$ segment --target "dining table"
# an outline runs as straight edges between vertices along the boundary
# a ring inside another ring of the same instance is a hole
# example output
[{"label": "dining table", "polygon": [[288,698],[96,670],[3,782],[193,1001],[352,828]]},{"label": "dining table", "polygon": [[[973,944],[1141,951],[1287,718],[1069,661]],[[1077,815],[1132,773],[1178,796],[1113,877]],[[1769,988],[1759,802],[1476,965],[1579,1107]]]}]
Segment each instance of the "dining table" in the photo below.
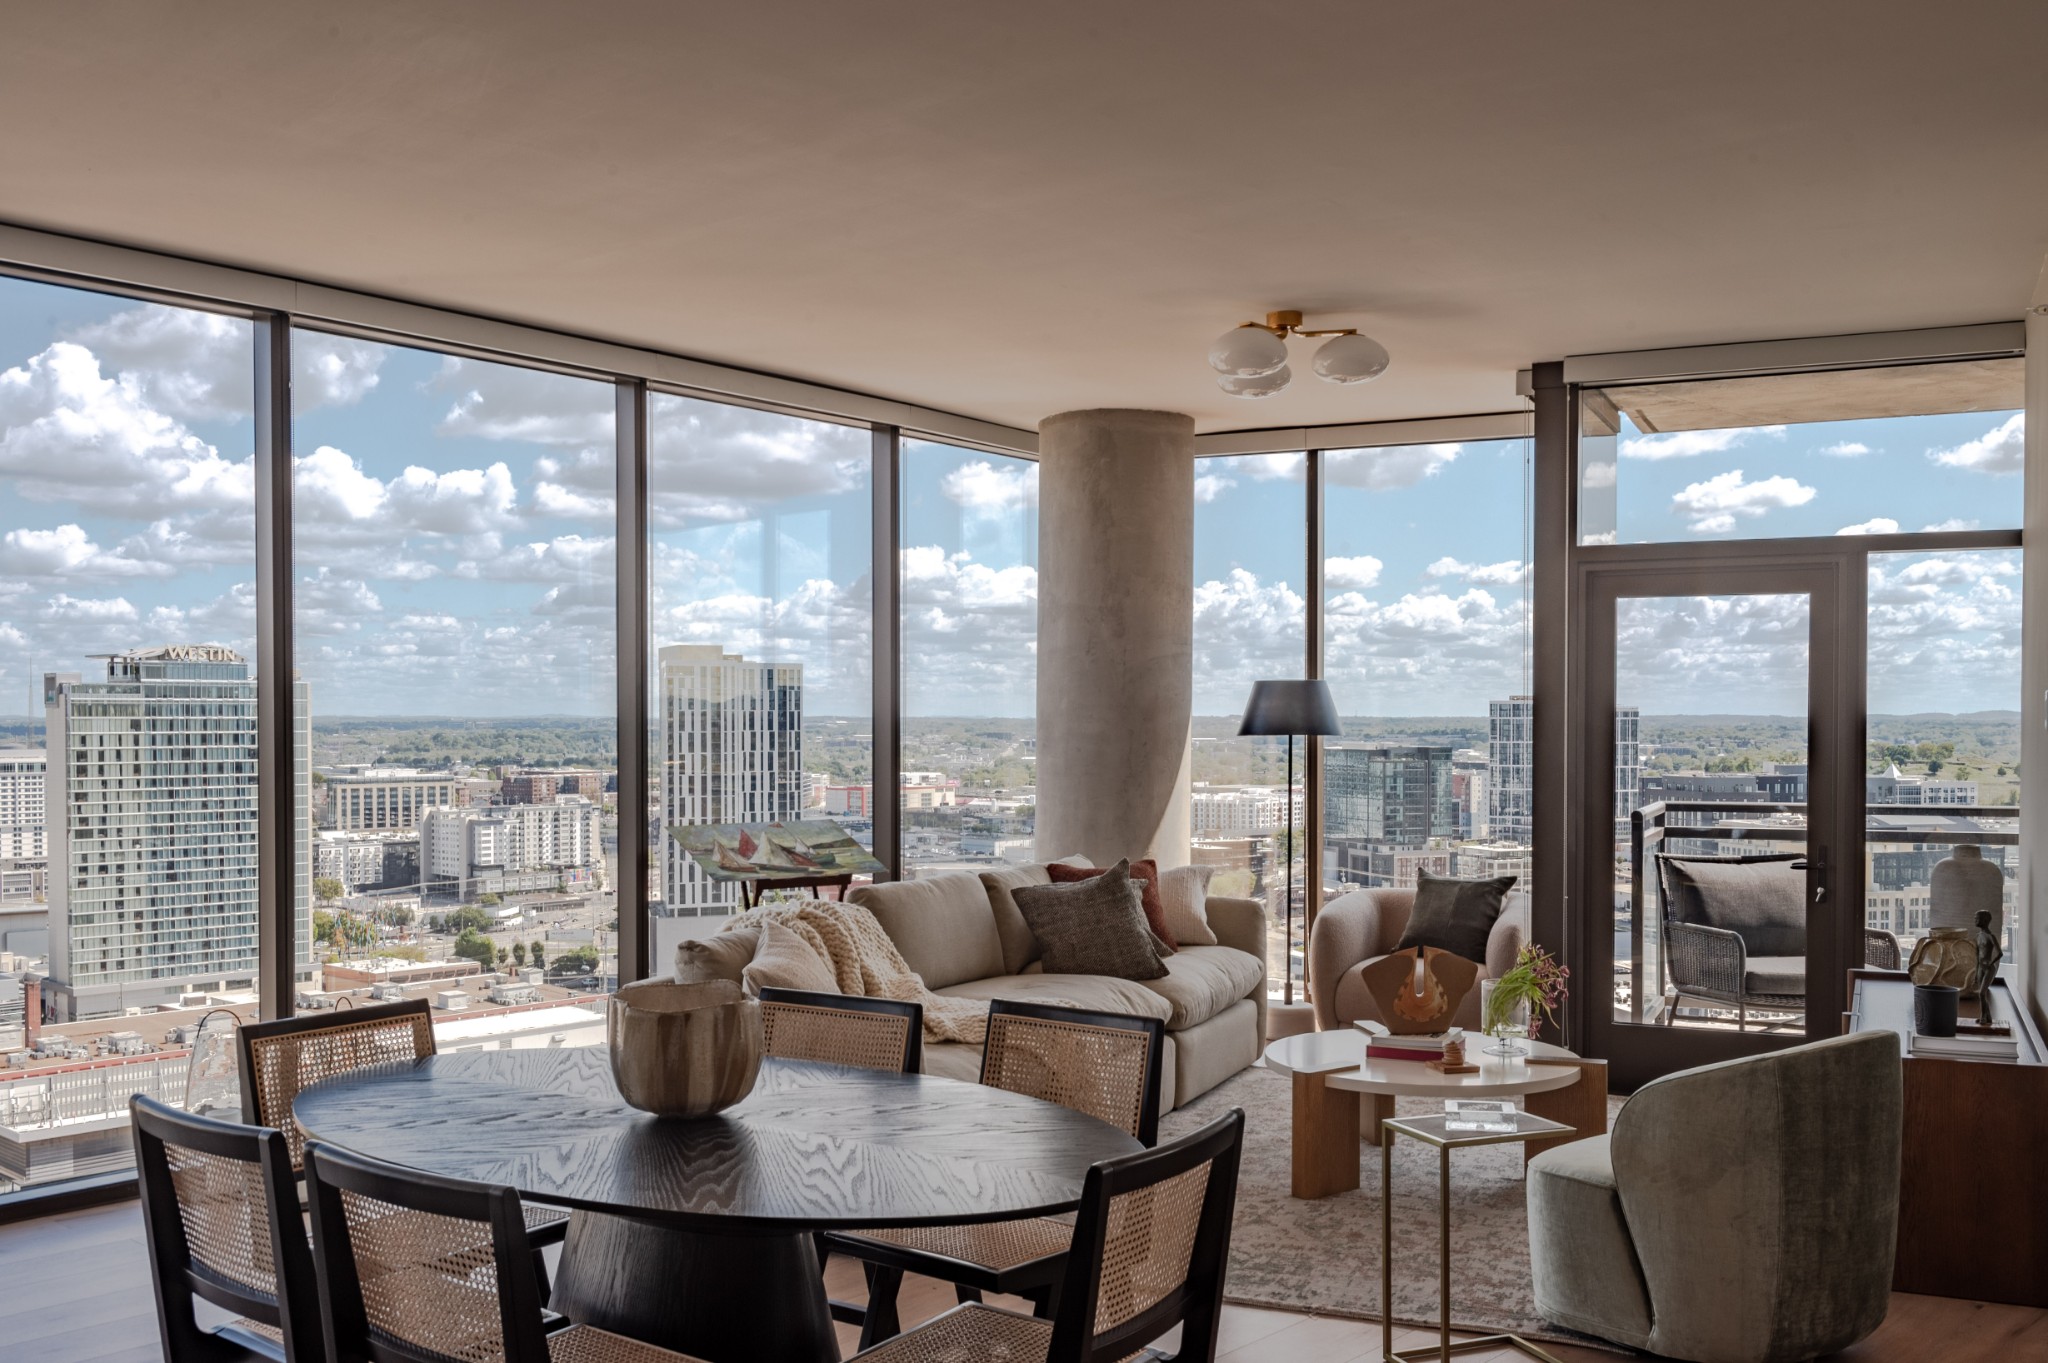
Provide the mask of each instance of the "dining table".
[{"label": "dining table", "polygon": [[1074,1210],[1089,1166],[1142,1148],[1122,1129],[1065,1107],[971,1082],[768,1058],[749,1097],[716,1115],[691,1119],[652,1116],[627,1105],[614,1083],[606,1049],[594,1047],[454,1051],[369,1067],[310,1086],[295,1099],[294,1118],[309,1138],[405,1168],[517,1190],[527,1201],[569,1209],[572,1218],[548,1306],[568,1318],[718,1363],[837,1363],[839,1351],[814,1241],[816,1232],[991,1222]]}]

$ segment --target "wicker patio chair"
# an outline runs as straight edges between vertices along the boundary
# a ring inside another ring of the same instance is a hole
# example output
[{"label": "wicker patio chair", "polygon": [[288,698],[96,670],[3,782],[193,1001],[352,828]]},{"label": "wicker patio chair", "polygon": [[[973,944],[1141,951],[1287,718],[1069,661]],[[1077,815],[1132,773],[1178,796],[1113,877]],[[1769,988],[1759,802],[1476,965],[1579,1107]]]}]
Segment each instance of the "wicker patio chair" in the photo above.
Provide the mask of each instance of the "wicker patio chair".
[{"label": "wicker patio chair", "polygon": [[[186,1363],[244,1363],[255,1358],[293,1363],[321,1363],[323,1354],[314,1268],[285,1141],[277,1130],[189,1115],[139,1094],[130,1100],[131,1123],[164,1357]],[[238,1314],[235,1321],[209,1329],[198,1326],[195,1298]]]},{"label": "wicker patio chair", "polygon": [[[1723,857],[1658,854],[1656,862],[1669,976],[1664,1023],[1674,1022],[1677,1007],[1688,1002],[1723,1005],[1735,1009],[1739,1031],[1747,1028],[1751,1009],[1791,1012],[1805,1011],[1805,861],[1797,854]],[[1733,914],[1713,893],[1674,884],[1674,866],[1728,869],[1740,868],[1755,875],[1788,872],[1767,896],[1752,895],[1744,901],[1745,914]],[[1766,898],[1770,907],[1762,912],[1755,906]]]},{"label": "wicker patio chair", "polygon": [[1902,969],[1902,957],[1900,945],[1896,936],[1887,930],[1866,928],[1864,932],[1865,946],[1865,967],[1872,969],[1896,971]]},{"label": "wicker patio chair", "polygon": [[[299,1016],[245,1025],[237,1029],[244,1122],[274,1127],[284,1133],[295,1172],[302,1169],[306,1136],[293,1117],[293,1104],[300,1092],[318,1082],[377,1064],[422,1058],[436,1054],[429,1001],[418,999]],[[550,1288],[540,1247],[565,1241],[570,1217],[554,1208],[527,1208],[533,1265],[544,1300]]]},{"label": "wicker patio chair", "polygon": [[525,1268],[528,1240],[523,1206],[517,1190],[442,1178],[366,1159],[313,1141],[306,1158],[323,1335],[328,1363],[653,1363],[697,1363],[684,1355],[582,1324],[549,1332],[535,1282]]},{"label": "wicker patio chair", "polygon": [[[1157,1019],[1003,1000],[991,1002],[980,1082],[1084,1112],[1125,1130],[1149,1146],[1156,1142],[1165,1028]],[[977,1302],[984,1291],[1029,1298],[1040,1318],[1051,1319],[1057,1307],[1072,1228],[1059,1219],[1037,1217],[983,1224],[833,1233],[824,1240],[830,1249],[864,1261],[870,1295],[861,1322],[864,1348],[900,1330],[896,1302],[904,1272],[912,1272],[953,1283],[961,1303]]]},{"label": "wicker patio chair", "polygon": [[770,987],[760,989],[765,1054],[775,1057],[815,1061],[866,1069],[905,1073],[918,1073],[922,1062],[922,1005],[912,1002]]},{"label": "wicker patio chair", "polygon": [[1089,1170],[1066,1261],[1059,1307],[1050,1321],[970,1302],[856,1356],[865,1363],[953,1363],[965,1359],[998,1363],[1107,1363],[1137,1356],[1166,1357],[1144,1347],[1178,1324],[1183,1328],[1174,1363],[1212,1363],[1215,1353],[1244,1125],[1243,1109],[1234,1109],[1204,1128],[1167,1146],[1099,1163]]}]

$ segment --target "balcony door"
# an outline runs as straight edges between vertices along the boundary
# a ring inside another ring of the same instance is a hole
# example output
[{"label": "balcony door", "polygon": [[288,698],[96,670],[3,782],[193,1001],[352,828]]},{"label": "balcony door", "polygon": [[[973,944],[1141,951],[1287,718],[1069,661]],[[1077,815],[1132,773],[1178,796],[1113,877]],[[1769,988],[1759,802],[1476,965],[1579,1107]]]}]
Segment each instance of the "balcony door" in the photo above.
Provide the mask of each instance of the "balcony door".
[{"label": "balcony door", "polygon": [[1766,555],[1646,548],[1612,551],[1579,567],[1584,676],[1578,692],[1574,920],[1566,942],[1581,1049],[1610,1060],[1616,1084],[1627,1089],[1672,1070],[1782,1047],[1839,1032],[1847,970],[1862,961],[1862,856],[1859,826],[1864,721],[1860,670],[1863,594],[1852,555],[1822,551]]}]

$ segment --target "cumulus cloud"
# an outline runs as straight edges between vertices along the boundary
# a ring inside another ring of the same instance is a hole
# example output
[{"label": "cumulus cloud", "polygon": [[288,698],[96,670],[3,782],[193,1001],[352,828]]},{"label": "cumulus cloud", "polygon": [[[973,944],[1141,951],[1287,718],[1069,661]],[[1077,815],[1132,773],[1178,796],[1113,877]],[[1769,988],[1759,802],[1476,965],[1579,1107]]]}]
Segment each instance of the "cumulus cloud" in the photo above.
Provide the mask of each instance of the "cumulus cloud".
[{"label": "cumulus cloud", "polygon": [[447,356],[429,385],[456,395],[437,428],[440,434],[568,447],[612,446],[615,423],[615,394],[611,384],[508,365]]},{"label": "cumulus cloud", "polygon": [[1202,474],[1197,476],[1194,487],[1195,501],[1199,504],[1212,503],[1230,488],[1236,485],[1235,480],[1225,476],[1210,474]]},{"label": "cumulus cloud", "polygon": [[506,547],[499,552],[463,560],[454,571],[458,577],[475,579],[556,583],[601,582],[608,593],[616,577],[616,540],[612,537],[587,537],[573,534]]},{"label": "cumulus cloud", "polygon": [[1617,695],[1619,702],[1669,712],[1697,711],[1794,715],[1805,713],[1810,611],[1804,596],[1745,594],[1725,596],[1624,598],[1616,607]]},{"label": "cumulus cloud", "polygon": [[1950,518],[1940,522],[1922,526],[1920,533],[1948,533],[1977,530],[1981,523],[1977,519]]},{"label": "cumulus cloud", "polygon": [[1516,559],[1489,564],[1466,563],[1448,556],[1434,561],[1425,570],[1428,576],[1435,578],[1456,578],[1475,583],[1502,585],[1516,585],[1526,580],[1529,566]]},{"label": "cumulus cloud", "polygon": [[654,529],[673,529],[710,522],[756,519],[765,508],[794,500],[842,494],[864,486],[869,472],[868,435],[853,428],[671,395],[655,395],[650,401],[649,521]]},{"label": "cumulus cloud", "polygon": [[1819,448],[1816,452],[1823,455],[1835,457],[1858,457],[1871,452],[1871,447],[1863,442],[1853,441],[1841,441]]},{"label": "cumulus cloud", "polygon": [[1813,500],[1817,491],[1787,476],[1775,476],[1751,482],[1745,480],[1743,471],[1737,468],[1689,485],[1673,496],[1673,512],[1687,519],[1690,531],[1703,534],[1727,533],[1735,528],[1739,519],[1760,518],[1772,510],[1801,506]]},{"label": "cumulus cloud", "polygon": [[1350,557],[1331,557],[1325,559],[1324,574],[1326,587],[1341,590],[1362,590],[1378,584],[1384,566],[1381,560],[1369,555]]},{"label": "cumulus cloud", "polygon": [[1239,709],[1253,679],[1301,675],[1306,603],[1299,591],[1286,582],[1265,583],[1247,569],[1235,568],[1224,577],[1196,584],[1193,605],[1195,707],[1201,713],[1224,713]]},{"label": "cumulus cloud", "polygon": [[1834,533],[1839,536],[1889,535],[1899,533],[1900,525],[1894,518],[1876,517],[1867,521],[1843,527]]},{"label": "cumulus cloud", "polygon": [[1324,477],[1329,484],[1373,490],[1391,490],[1410,487],[1436,475],[1460,456],[1463,446],[1455,443],[1399,446],[1333,451],[1324,456]]},{"label": "cumulus cloud", "polygon": [[1686,431],[1643,435],[1625,438],[1618,443],[1621,457],[1652,461],[1694,457],[1705,454],[1724,452],[1748,444],[1759,436],[1783,440],[1786,430],[1783,425]]},{"label": "cumulus cloud", "polygon": [[245,319],[145,303],[71,331],[69,339],[91,350],[143,402],[172,417],[188,421],[225,421],[249,416],[253,408],[254,377],[252,328]]},{"label": "cumulus cloud", "polygon": [[1581,486],[1587,489],[1604,489],[1616,486],[1618,467],[1613,460],[1602,460],[1583,464],[1581,472]]},{"label": "cumulus cloud", "polygon": [[1869,567],[1868,614],[1869,689],[1872,709],[1895,713],[2018,708],[2021,658],[2019,549],[1873,558]]},{"label": "cumulus cloud", "polygon": [[293,404],[296,411],[357,404],[379,385],[381,368],[391,349],[383,344],[301,329],[294,333],[292,347],[293,373]]},{"label": "cumulus cloud", "polygon": [[394,543],[413,531],[447,535],[475,535],[516,525],[516,491],[509,468],[501,461],[483,469],[457,469],[439,473],[413,464],[387,482],[365,472],[358,460],[333,446],[320,446],[310,454],[294,458],[294,518],[316,538],[352,525],[372,532],[381,542]]},{"label": "cumulus cloud", "polygon": [[1929,451],[1929,457],[1941,466],[1994,474],[2010,474],[2021,472],[2024,456],[2024,413],[2015,413],[2003,422],[1980,436],[1949,449]]},{"label": "cumulus cloud", "polygon": [[974,460],[948,471],[941,480],[941,490],[948,499],[960,505],[982,512],[1036,508],[1038,497],[1037,465],[1026,461],[1005,461],[1001,467],[987,460]]},{"label": "cumulus cloud", "polygon": [[92,541],[88,533],[76,524],[64,524],[51,529],[13,529],[0,538],[0,573],[32,578],[65,578],[71,580],[105,580],[140,577],[168,577],[176,570],[166,562],[133,558],[121,550],[108,551]]}]

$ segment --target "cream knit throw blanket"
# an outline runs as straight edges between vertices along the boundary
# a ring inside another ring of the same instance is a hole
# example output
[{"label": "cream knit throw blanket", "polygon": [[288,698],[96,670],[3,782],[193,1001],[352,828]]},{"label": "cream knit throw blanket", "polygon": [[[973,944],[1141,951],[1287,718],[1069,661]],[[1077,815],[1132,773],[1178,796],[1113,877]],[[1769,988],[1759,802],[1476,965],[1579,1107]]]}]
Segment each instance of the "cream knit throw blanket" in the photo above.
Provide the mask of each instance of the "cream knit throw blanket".
[{"label": "cream knit throw blanket", "polygon": [[980,1044],[986,1039],[987,1000],[949,998],[927,989],[870,911],[860,905],[819,900],[770,903],[736,915],[729,926],[775,921],[797,933],[829,964],[841,993],[919,1003],[922,1007],[926,1040]]}]

